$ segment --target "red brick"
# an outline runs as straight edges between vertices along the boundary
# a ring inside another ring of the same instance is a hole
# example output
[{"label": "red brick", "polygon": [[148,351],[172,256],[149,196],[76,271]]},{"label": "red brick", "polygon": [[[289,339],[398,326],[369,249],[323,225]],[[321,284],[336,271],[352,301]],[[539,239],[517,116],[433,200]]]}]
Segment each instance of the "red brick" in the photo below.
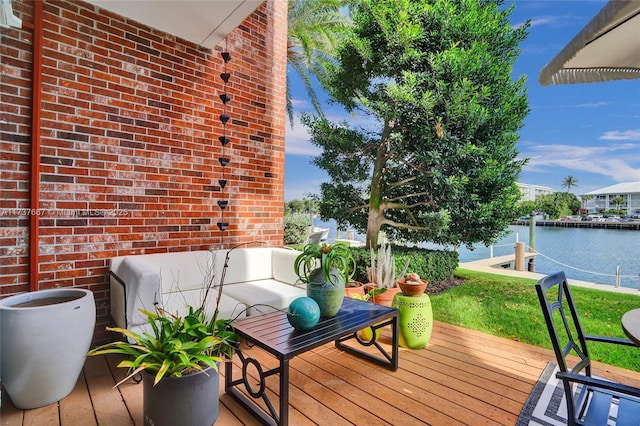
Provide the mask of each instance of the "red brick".
[{"label": "red brick", "polygon": [[[218,47],[208,52],[105,11],[98,12],[87,3],[70,1],[44,2],[44,29],[41,143],[40,207],[48,211],[40,220],[39,288],[80,286],[94,290],[100,325],[109,324],[108,260],[115,256],[143,253],[205,249],[213,244],[220,245],[222,236],[214,224],[221,213],[215,201],[220,195],[232,200],[225,219],[232,223],[225,237],[227,244],[258,239],[277,245],[282,245],[284,141],[284,90],[286,79],[286,2],[269,0],[228,37],[229,46],[239,46],[227,67],[232,76],[226,92],[233,98],[226,111],[233,117],[226,129],[233,142],[224,152],[232,161],[224,171],[229,184],[224,192],[216,185],[223,172],[217,161],[223,152],[216,139],[223,131],[217,118],[223,108],[218,96],[224,88],[218,74],[224,70]],[[0,93],[7,110],[0,130],[12,134],[11,140],[3,139],[0,146],[3,154],[2,208],[30,208],[29,195],[30,170],[32,33],[24,30],[3,32],[0,59],[3,76]],[[28,217],[18,218],[4,218],[0,238],[0,257],[3,267],[0,283],[0,297],[29,289]],[[33,1],[15,0],[13,4],[27,22],[33,19]],[[103,209],[105,216],[77,216],[77,211],[90,213]],[[95,338],[106,338],[99,326]]]}]

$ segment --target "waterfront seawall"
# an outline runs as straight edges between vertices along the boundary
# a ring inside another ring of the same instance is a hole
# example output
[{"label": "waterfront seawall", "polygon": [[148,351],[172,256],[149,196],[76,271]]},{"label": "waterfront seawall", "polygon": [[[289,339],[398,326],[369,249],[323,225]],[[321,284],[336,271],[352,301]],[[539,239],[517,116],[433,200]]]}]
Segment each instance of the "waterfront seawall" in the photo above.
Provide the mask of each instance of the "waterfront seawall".
[{"label": "waterfront seawall", "polygon": [[[640,221],[628,222],[600,221],[562,221],[540,220],[536,220],[536,226],[549,227],[581,228],[604,229],[640,230]],[[526,220],[519,220],[511,224],[513,225],[528,226],[530,221]]]}]

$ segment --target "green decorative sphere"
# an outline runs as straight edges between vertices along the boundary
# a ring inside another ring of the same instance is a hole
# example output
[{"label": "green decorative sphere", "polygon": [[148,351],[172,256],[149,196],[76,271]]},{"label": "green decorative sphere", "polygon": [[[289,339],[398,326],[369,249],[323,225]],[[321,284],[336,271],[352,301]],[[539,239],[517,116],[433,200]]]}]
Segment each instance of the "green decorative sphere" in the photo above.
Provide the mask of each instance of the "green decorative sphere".
[{"label": "green decorative sphere", "polygon": [[316,301],[308,297],[300,297],[291,302],[287,314],[287,318],[290,324],[297,330],[308,330],[314,327],[318,323],[320,316],[320,308]]}]

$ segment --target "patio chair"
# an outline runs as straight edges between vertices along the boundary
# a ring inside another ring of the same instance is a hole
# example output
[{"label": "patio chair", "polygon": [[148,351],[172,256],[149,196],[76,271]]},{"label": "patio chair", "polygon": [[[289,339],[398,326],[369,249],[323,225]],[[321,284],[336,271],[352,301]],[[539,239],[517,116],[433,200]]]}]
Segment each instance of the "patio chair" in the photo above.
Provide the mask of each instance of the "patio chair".
[{"label": "patio chair", "polygon": [[[559,370],[556,377],[562,381],[567,404],[568,425],[607,425],[611,404],[617,404],[617,425],[638,425],[640,417],[640,388],[637,388],[591,376],[591,361],[586,342],[591,341],[622,345],[635,346],[632,341],[620,338],[584,334],[564,271],[558,272],[540,279],[535,287],[537,292],[558,364]],[[572,366],[568,363],[570,355],[577,355],[580,360]]]}]

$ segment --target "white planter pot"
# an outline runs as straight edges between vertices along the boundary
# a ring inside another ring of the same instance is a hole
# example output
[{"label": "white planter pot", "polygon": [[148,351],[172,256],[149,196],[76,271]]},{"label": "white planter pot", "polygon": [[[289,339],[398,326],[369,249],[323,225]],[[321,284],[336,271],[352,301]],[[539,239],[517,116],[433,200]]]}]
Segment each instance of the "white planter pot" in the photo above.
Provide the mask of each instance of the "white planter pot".
[{"label": "white planter pot", "polygon": [[84,365],[86,354],[90,347],[95,327],[96,311],[93,293],[88,290],[72,288],[61,288],[20,294],[0,300],[0,380],[15,406],[21,409],[29,409],[47,405],[66,397],[73,389]]}]

